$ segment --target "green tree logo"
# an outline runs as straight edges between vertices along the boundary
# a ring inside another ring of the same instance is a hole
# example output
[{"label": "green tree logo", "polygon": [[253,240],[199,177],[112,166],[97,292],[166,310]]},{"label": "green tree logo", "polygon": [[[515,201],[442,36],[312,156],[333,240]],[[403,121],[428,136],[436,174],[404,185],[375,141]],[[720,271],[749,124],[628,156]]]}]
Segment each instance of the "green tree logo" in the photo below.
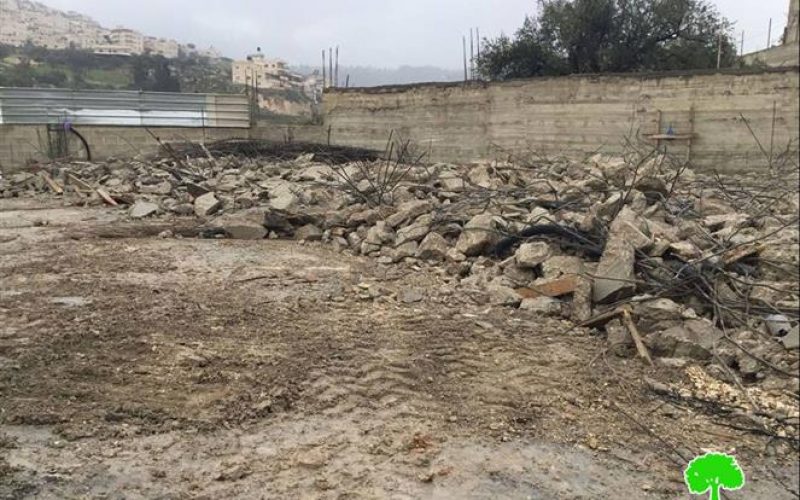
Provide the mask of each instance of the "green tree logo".
[{"label": "green tree logo", "polygon": [[684,479],[690,493],[697,495],[706,493],[710,491],[709,500],[720,500],[720,490],[739,490],[745,485],[745,475],[733,456],[720,453],[707,453],[692,460],[684,471]]}]

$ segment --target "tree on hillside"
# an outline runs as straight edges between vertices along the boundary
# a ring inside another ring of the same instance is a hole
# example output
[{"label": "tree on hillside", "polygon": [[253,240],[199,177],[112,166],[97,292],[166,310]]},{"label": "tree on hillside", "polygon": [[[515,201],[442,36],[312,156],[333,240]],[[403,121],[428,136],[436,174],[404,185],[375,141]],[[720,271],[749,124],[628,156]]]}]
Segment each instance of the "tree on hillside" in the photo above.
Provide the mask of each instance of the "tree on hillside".
[{"label": "tree on hillside", "polygon": [[621,72],[716,68],[719,50],[722,67],[734,65],[736,58],[735,46],[728,33],[729,23],[705,0],[540,0],[539,16],[526,18],[521,28],[511,37],[506,36],[485,40],[477,64],[480,75],[488,80],[577,73]]},{"label": "tree on hillside", "polygon": [[180,92],[180,83],[178,79],[174,74],[168,60],[162,56],[145,54],[131,57],[131,67],[133,83],[132,88],[137,90],[171,92]]}]

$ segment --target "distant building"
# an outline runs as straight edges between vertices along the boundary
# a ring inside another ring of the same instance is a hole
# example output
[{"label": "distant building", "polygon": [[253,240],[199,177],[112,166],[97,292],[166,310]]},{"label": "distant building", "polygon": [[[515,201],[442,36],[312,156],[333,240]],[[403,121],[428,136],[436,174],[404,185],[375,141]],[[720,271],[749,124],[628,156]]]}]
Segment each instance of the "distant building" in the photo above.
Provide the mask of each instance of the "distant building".
[{"label": "distant building", "polygon": [[140,54],[144,52],[144,37],[140,32],[125,28],[116,28],[111,30],[109,37],[112,44],[118,47],[123,51],[132,54]]},{"label": "distant building", "polygon": [[[137,31],[122,27],[110,30],[106,29],[89,17],[75,12],[63,12],[30,0],[0,0],[0,43],[15,46],[22,46],[29,42],[37,46],[52,49],[64,49],[73,48],[91,51],[98,54],[137,55],[147,53],[157,54],[169,58],[179,57],[180,47],[177,41],[169,39],[145,36]],[[202,53],[211,57],[218,57],[213,48]]]},{"label": "distant building", "polygon": [[156,55],[160,55],[167,58],[177,58],[179,55],[179,44],[174,40],[152,37],[146,37],[144,40],[144,52]]},{"label": "distant building", "polygon": [[787,66],[795,66],[800,65],[800,37],[798,31],[798,24],[800,16],[800,0],[790,0],[789,5],[789,11],[786,29],[784,32],[781,45],[744,55],[743,60],[750,64],[758,62],[774,67]]},{"label": "distant building", "polygon": [[302,85],[302,77],[294,74],[289,71],[287,63],[279,59],[267,59],[259,49],[257,53],[249,55],[245,60],[234,61],[232,65],[232,79],[233,83],[261,88],[260,89],[289,87]]},{"label": "distant building", "polygon": [[198,49],[194,44],[191,43],[187,44],[179,44],[179,55],[184,56],[192,57],[193,56],[203,57],[207,57],[211,59],[217,59],[222,57],[220,52],[215,48],[211,46],[206,49]]},{"label": "distant building", "polygon": [[800,0],[790,0],[790,4],[789,17],[786,29],[784,33],[783,42],[784,45],[791,44],[796,44],[800,43],[800,29],[799,25],[800,21]]}]

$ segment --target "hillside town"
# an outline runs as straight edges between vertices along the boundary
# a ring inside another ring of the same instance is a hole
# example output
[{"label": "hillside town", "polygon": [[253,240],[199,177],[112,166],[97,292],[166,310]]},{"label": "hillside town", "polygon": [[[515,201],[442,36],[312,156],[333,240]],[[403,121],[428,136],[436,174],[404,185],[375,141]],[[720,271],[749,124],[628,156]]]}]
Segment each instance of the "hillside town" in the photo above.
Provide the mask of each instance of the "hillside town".
[{"label": "hillside town", "polygon": [[60,50],[73,48],[87,50],[97,54],[128,55],[153,54],[175,59],[180,55],[196,55],[217,58],[222,56],[215,48],[199,49],[192,43],[183,44],[171,39],[146,35],[138,31],[123,27],[105,28],[88,16],[75,12],[64,12],[30,0],[0,0],[0,43],[18,47],[29,43],[43,48]]}]

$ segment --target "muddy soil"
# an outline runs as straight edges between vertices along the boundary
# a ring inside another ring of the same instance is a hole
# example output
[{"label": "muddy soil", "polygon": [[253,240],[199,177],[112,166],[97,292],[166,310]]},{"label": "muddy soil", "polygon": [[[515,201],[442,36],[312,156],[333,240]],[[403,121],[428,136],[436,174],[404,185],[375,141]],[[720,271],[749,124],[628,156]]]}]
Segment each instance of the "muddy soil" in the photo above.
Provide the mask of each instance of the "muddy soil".
[{"label": "muddy soil", "polygon": [[64,207],[33,200],[0,200],[0,498],[83,498],[667,498],[686,497],[681,471],[686,459],[708,450],[735,452],[750,481],[744,491],[727,494],[729,498],[795,498],[798,487],[796,452],[788,445],[734,427],[720,414],[662,399],[645,389],[644,376],[679,384],[683,370],[661,364],[651,367],[604,353],[605,339],[563,321],[482,303],[484,299],[464,294],[441,270],[377,265],[373,260],[345,256],[326,247],[287,241],[242,241],[154,237],[164,226],[191,226],[192,220],[131,223],[107,209]]}]

